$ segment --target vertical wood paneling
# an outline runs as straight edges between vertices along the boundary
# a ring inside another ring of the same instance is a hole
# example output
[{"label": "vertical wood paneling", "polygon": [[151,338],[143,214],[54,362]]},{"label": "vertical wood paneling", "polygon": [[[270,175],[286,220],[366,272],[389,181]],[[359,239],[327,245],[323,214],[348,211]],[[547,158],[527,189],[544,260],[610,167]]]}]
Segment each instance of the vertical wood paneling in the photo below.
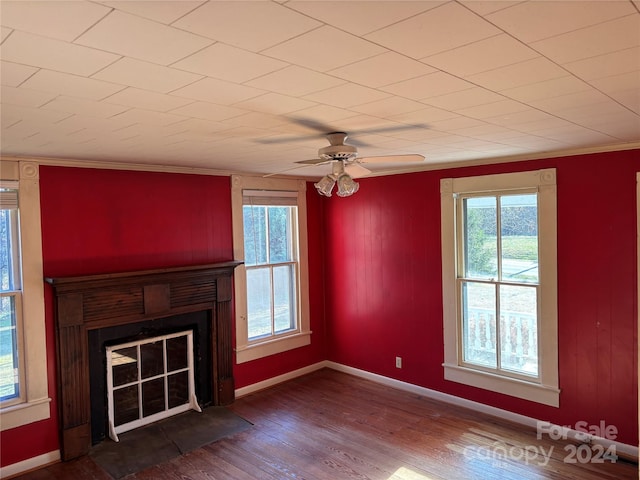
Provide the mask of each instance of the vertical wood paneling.
[{"label": "vertical wood paneling", "polygon": [[[565,425],[584,420],[594,424],[604,421],[619,428],[619,441],[637,445],[637,377],[635,340],[637,336],[637,317],[635,243],[635,173],[640,162],[640,150],[619,152],[363,179],[358,193],[347,199],[331,198],[326,203],[326,239],[327,258],[338,259],[327,267],[326,280],[329,359],[341,363],[534,417]],[[548,407],[447,381],[443,379],[442,294],[441,283],[439,178],[492,174],[554,167],[558,171],[558,262],[560,408]],[[403,356],[403,369],[395,369],[394,356]],[[382,269],[374,268],[382,258]]]}]

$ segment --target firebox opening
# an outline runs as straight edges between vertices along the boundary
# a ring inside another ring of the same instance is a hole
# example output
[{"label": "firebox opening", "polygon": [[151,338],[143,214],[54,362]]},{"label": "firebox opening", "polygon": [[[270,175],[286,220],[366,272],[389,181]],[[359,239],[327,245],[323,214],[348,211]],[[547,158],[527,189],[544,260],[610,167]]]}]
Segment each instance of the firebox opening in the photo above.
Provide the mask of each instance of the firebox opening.
[{"label": "firebox opening", "polygon": [[91,406],[91,436],[93,445],[103,441],[109,433],[107,365],[107,351],[116,345],[142,341],[156,337],[171,336],[179,332],[192,331],[194,387],[199,406],[204,407],[211,405],[213,400],[212,389],[212,339],[210,311],[201,311],[176,316],[98,329],[89,331],[90,390]]}]

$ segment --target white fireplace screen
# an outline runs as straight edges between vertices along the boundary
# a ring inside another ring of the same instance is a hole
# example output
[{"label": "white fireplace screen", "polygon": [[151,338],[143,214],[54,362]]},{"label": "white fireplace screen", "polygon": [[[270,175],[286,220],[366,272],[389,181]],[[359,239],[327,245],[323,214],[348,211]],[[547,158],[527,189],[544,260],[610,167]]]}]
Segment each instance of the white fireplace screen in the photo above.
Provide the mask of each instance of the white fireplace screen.
[{"label": "white fireplace screen", "polygon": [[118,434],[191,409],[201,411],[196,399],[194,382],[193,331],[185,331],[156,337],[106,347],[109,437],[118,442]]}]

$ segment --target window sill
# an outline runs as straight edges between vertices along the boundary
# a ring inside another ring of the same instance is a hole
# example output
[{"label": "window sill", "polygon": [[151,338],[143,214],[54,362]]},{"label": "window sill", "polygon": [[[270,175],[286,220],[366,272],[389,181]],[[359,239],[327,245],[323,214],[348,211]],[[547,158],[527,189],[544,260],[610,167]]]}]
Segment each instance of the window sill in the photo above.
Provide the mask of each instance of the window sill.
[{"label": "window sill", "polygon": [[33,401],[19,404],[0,409],[0,431],[3,431],[19,427],[31,423],[50,418],[50,398],[44,398]]},{"label": "window sill", "polygon": [[444,363],[444,378],[447,380],[484,389],[527,400],[555,407],[559,407],[559,400],[560,390],[555,387],[542,385],[529,382],[522,380],[514,379],[455,365]]},{"label": "window sill", "polygon": [[236,348],[236,363],[243,363],[297,348],[311,344],[311,331],[306,332],[301,332],[277,338],[269,339],[255,344],[247,345]]}]

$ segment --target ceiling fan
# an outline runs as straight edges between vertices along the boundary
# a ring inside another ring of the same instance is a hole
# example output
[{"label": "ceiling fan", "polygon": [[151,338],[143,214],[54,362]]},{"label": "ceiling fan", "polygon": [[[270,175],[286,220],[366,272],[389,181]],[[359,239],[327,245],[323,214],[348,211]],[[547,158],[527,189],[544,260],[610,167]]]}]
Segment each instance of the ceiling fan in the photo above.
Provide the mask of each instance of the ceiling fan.
[{"label": "ceiling fan", "polygon": [[320,194],[330,197],[334,186],[338,186],[337,194],[342,197],[349,196],[357,192],[359,185],[353,179],[368,175],[371,171],[363,166],[362,163],[391,163],[396,162],[403,163],[424,161],[425,156],[418,154],[408,154],[384,156],[358,157],[358,150],[356,146],[344,143],[348,135],[344,132],[331,132],[326,135],[330,145],[319,149],[317,159],[298,161],[294,163],[304,166],[332,164],[332,173],[327,175],[314,185]]}]

